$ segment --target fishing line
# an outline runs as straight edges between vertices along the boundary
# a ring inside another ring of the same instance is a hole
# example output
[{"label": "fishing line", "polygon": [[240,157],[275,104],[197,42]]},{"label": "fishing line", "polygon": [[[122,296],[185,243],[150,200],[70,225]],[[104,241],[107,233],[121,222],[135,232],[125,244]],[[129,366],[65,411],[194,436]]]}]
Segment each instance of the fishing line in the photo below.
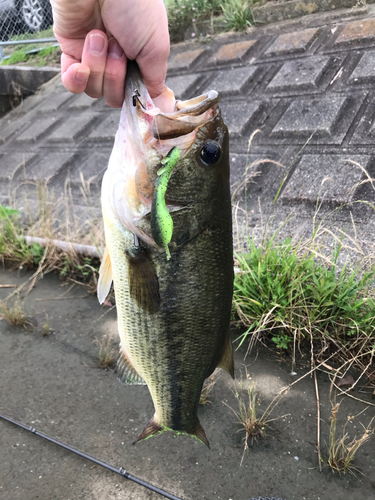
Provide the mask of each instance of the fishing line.
[{"label": "fishing line", "polygon": [[63,448],[76,454],[121,476],[126,479],[130,480],[162,496],[171,500],[183,500],[163,490],[132,475],[123,468],[124,467],[117,468],[83,452],[73,447],[37,431],[35,428],[27,426],[9,417],[0,414],[0,418],[26,430]]}]

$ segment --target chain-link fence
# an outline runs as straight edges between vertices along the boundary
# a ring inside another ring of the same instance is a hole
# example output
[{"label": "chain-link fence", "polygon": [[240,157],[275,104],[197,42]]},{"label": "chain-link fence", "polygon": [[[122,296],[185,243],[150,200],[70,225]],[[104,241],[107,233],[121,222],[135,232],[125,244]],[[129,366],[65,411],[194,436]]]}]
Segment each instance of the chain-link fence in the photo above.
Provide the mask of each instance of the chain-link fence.
[{"label": "chain-link fence", "polygon": [[[21,44],[39,44],[39,42],[51,42],[56,41],[53,34],[52,27],[53,21],[51,4],[49,0],[0,0],[0,61],[7,58],[12,51],[16,49]],[[35,46],[29,48],[35,51]]]},{"label": "chain-link fence", "polygon": [[27,38],[26,34],[40,32],[51,26],[53,23],[51,6],[49,0],[0,0],[0,40],[5,41],[15,36],[21,38]]}]

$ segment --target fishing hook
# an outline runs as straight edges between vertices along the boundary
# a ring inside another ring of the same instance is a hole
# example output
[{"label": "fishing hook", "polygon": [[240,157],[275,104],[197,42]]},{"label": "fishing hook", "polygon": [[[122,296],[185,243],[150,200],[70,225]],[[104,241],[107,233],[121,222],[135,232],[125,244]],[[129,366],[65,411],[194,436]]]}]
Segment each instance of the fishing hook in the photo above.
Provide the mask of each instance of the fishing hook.
[{"label": "fishing hook", "polygon": [[134,107],[136,106],[136,102],[138,101],[142,108],[146,110],[146,108],[142,103],[139,98],[140,97],[140,93],[139,93],[138,89],[135,89],[133,93],[132,100],[132,102]]}]

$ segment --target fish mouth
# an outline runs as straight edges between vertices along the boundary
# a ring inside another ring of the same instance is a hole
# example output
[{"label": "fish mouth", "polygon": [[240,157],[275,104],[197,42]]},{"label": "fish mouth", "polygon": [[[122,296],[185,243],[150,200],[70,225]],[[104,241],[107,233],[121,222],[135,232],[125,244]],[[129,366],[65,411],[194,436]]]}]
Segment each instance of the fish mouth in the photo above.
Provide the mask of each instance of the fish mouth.
[{"label": "fish mouth", "polygon": [[[102,192],[108,197],[110,206],[114,214],[124,227],[135,234],[145,242],[154,246],[155,243],[151,237],[138,229],[139,222],[150,213],[154,191],[154,184],[161,161],[173,147],[179,147],[181,160],[193,148],[196,139],[200,140],[199,131],[203,126],[214,119],[219,112],[219,94],[212,90],[190,100],[176,100],[172,91],[166,87],[160,96],[152,100],[142,80],[138,65],[133,61],[128,61],[125,89],[125,99],[121,113],[120,122],[108,168],[108,176]],[[168,199],[168,205],[174,205],[174,209],[178,208],[177,204]]]},{"label": "fish mouth", "polygon": [[137,141],[141,145],[139,151],[142,156],[150,156],[148,149],[152,148],[159,153],[159,158],[166,155],[172,147],[179,147],[181,157],[185,155],[195,141],[198,130],[218,113],[219,95],[216,91],[211,90],[195,98],[183,101],[175,99],[174,92],[165,86],[161,95],[152,100],[142,80],[139,68],[133,60],[128,63],[123,113],[126,114],[128,125],[130,125],[133,142]]},{"label": "fish mouth", "polygon": [[[146,146],[153,148],[163,156],[167,154],[170,149],[177,146],[180,150],[180,156],[183,157],[191,148],[197,136],[199,129],[214,118],[218,111],[219,98],[219,94],[213,90],[192,99],[183,101],[179,100],[175,100],[173,92],[165,86],[164,93],[152,102],[153,107],[147,109],[141,105],[138,99],[136,104],[139,108],[139,120],[149,124],[148,130],[144,126],[144,134],[143,141]],[[163,108],[172,109],[172,111],[163,111]]]}]

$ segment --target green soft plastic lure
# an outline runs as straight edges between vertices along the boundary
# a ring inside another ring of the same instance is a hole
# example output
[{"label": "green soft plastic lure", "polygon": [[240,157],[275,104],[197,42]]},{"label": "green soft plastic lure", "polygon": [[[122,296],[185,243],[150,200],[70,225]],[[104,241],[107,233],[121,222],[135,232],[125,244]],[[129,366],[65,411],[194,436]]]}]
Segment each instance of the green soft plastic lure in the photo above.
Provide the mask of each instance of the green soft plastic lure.
[{"label": "green soft plastic lure", "polygon": [[165,158],[161,161],[162,167],[158,170],[156,180],[154,186],[154,194],[152,202],[151,215],[151,227],[152,237],[158,246],[165,248],[168,260],[171,258],[168,246],[172,238],[173,230],[173,220],[166,207],[165,196],[168,184],[172,171],[176,164],[180,156],[180,151],[178,147],[175,147],[170,150]]}]

